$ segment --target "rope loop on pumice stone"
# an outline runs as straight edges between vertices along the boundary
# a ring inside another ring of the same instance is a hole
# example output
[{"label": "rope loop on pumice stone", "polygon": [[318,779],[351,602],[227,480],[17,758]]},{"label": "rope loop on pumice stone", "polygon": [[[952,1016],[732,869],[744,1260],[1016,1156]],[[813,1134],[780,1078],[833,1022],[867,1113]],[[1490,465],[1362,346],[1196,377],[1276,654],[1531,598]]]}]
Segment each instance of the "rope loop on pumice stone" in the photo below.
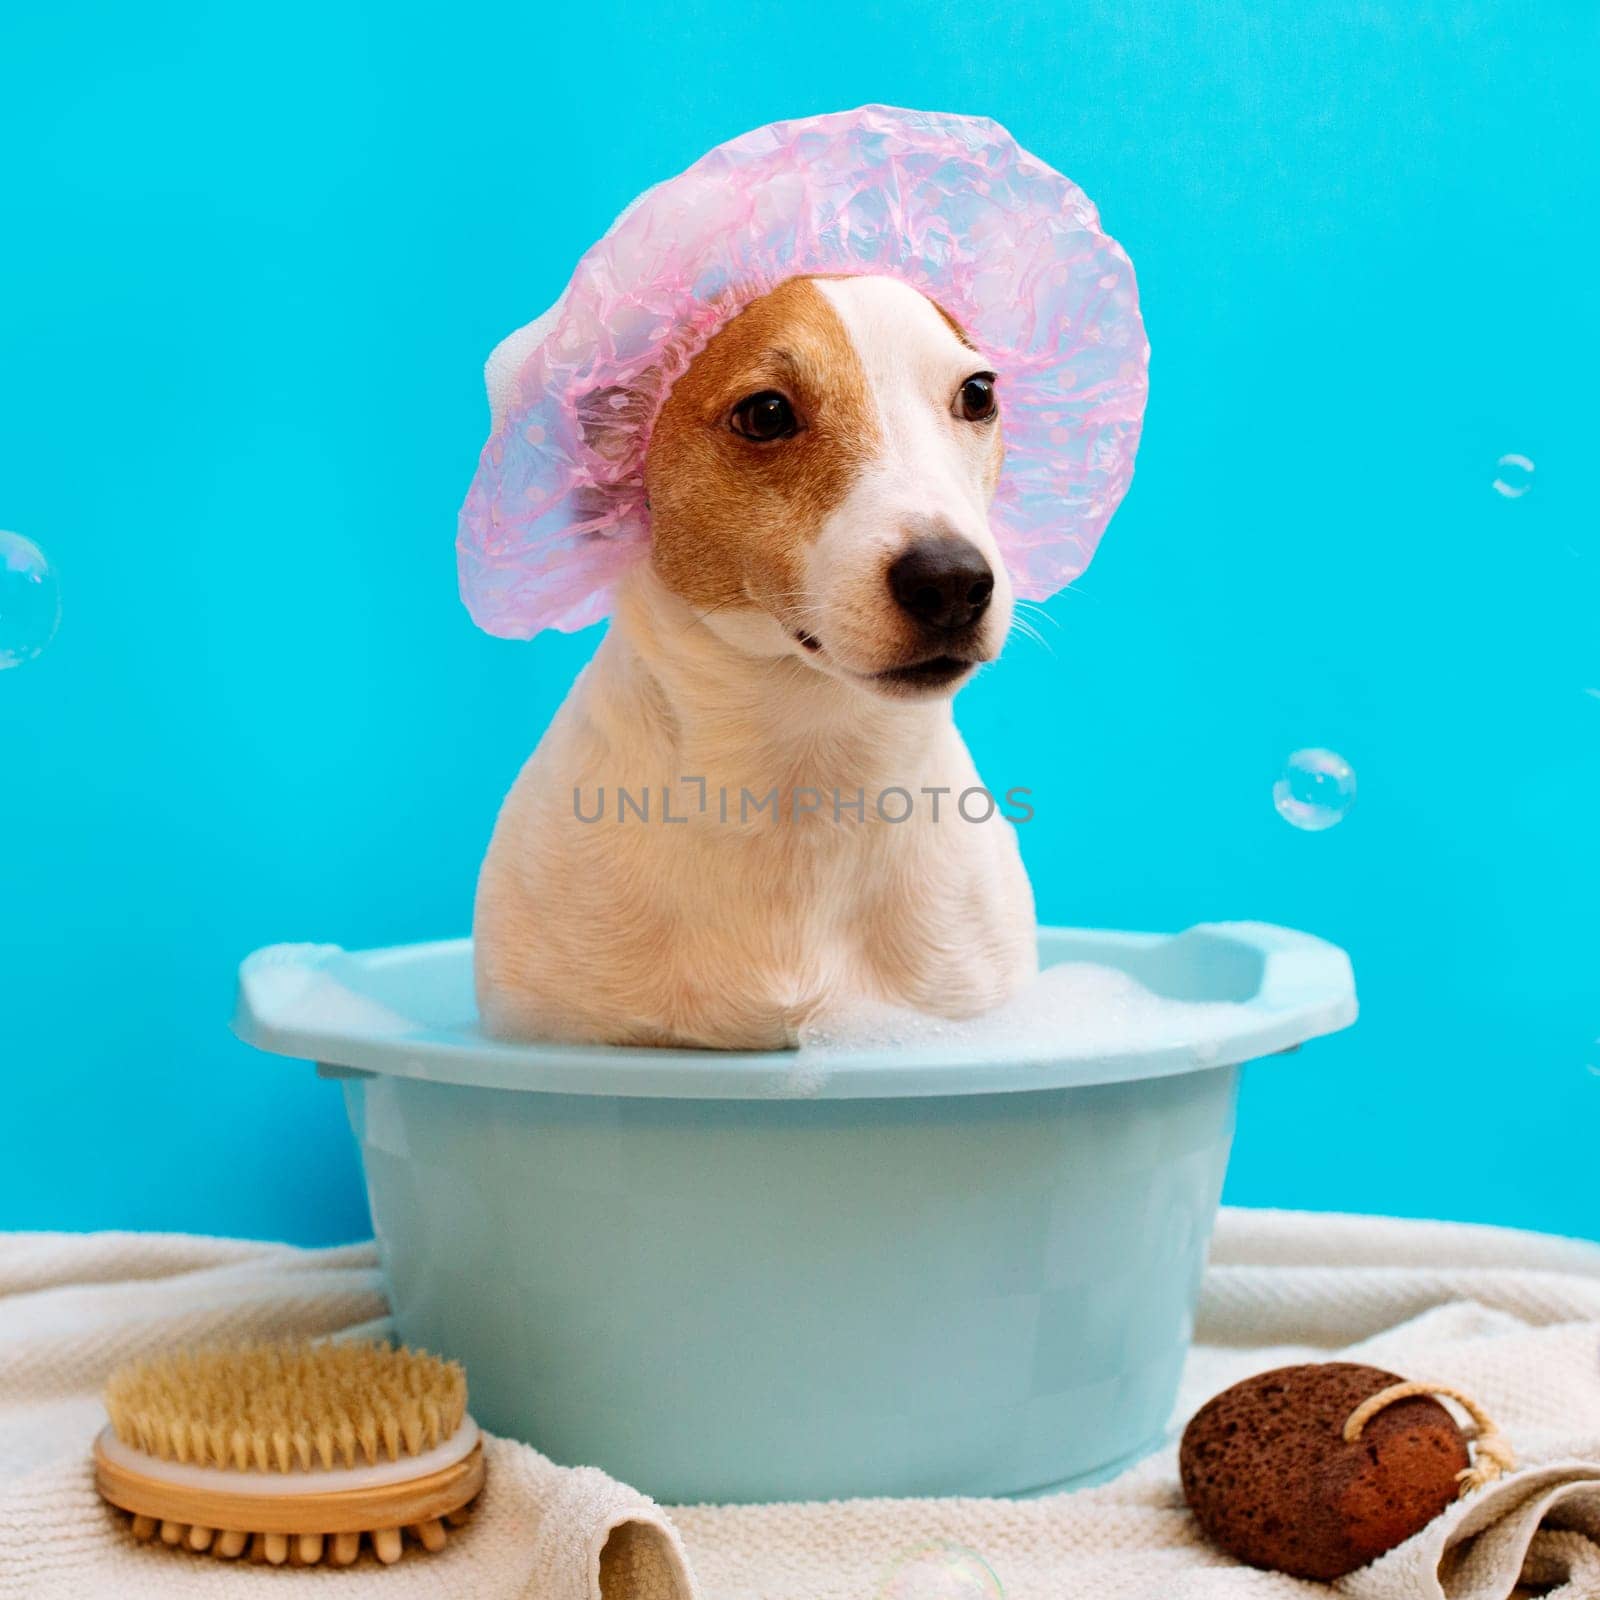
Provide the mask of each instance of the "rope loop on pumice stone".
[{"label": "rope loop on pumice stone", "polygon": [[1516,1469],[1517,1461],[1510,1444],[1477,1402],[1462,1392],[1447,1385],[1424,1382],[1407,1381],[1392,1385],[1371,1396],[1353,1411],[1344,1425],[1343,1436],[1346,1442],[1356,1443],[1368,1422],[1383,1409],[1402,1400],[1420,1397],[1443,1397],[1454,1401],[1468,1413],[1475,1430],[1467,1436],[1472,1446],[1473,1464],[1456,1475],[1460,1486],[1457,1498],[1463,1498]]}]

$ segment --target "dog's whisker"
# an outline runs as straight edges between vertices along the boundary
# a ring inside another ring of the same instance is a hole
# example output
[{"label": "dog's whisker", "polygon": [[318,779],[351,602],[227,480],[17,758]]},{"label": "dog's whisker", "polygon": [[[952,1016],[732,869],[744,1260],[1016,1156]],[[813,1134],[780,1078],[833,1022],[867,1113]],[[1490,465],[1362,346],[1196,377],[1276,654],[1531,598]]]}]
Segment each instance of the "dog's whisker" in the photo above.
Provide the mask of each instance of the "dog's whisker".
[{"label": "dog's whisker", "polygon": [[705,620],[728,606],[739,603],[740,597],[734,596],[709,607],[703,611],[692,611],[689,621],[685,623],[683,631]]},{"label": "dog's whisker", "polygon": [[1024,611],[1030,616],[1049,623],[1059,630],[1063,624],[1047,608],[1036,602],[1018,600],[1014,603],[1018,611]]},{"label": "dog's whisker", "polygon": [[1020,618],[1016,618],[1013,625],[1017,631],[1051,655],[1055,656],[1056,652],[1052,643],[1026,621]]}]

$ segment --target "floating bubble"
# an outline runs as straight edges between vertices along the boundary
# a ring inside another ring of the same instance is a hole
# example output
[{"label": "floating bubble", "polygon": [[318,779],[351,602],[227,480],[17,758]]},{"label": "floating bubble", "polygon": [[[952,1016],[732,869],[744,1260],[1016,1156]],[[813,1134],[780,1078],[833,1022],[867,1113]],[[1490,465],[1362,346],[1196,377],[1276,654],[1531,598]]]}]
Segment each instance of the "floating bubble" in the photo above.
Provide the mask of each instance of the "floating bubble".
[{"label": "floating bubble", "polygon": [[989,1565],[973,1551],[954,1545],[937,1545],[914,1552],[902,1559],[879,1593],[878,1600],[1003,1600],[1003,1589]]},{"label": "floating bubble", "polygon": [[29,540],[15,533],[0,530],[0,670],[16,667],[38,656],[54,637],[60,619],[60,596],[57,578],[40,549]]},{"label": "floating bubble", "polygon": [[1513,499],[1522,497],[1532,486],[1535,464],[1529,457],[1518,453],[1509,453],[1499,458],[1497,465],[1497,474],[1491,487],[1504,498]]},{"label": "floating bubble", "polygon": [[1356,798],[1356,778],[1350,764],[1335,752],[1320,748],[1296,750],[1290,756],[1283,773],[1274,785],[1274,804],[1280,815],[1293,826],[1304,831],[1323,831],[1341,822],[1348,813]]}]

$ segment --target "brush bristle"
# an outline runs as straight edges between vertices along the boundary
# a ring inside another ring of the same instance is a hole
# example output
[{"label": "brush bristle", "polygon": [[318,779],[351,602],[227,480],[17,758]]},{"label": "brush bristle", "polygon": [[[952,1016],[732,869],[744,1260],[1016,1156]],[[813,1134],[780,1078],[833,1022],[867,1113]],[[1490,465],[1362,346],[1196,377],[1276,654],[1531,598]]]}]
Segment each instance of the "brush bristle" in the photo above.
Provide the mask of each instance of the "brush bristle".
[{"label": "brush bristle", "polygon": [[424,1352],[367,1343],[318,1343],[287,1341],[202,1348],[134,1360],[112,1371],[104,1398],[115,1433],[124,1444],[164,1460],[248,1471],[290,1471],[348,1467],[421,1454],[450,1438],[461,1424],[466,1411],[466,1380],[462,1367]]}]

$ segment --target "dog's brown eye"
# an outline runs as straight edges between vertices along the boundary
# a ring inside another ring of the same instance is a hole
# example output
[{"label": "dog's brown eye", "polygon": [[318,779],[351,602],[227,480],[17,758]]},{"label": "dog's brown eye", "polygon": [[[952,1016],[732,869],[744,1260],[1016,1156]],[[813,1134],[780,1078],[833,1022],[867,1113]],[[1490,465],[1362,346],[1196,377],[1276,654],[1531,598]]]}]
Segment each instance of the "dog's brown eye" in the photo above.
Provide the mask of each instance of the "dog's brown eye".
[{"label": "dog's brown eye", "polygon": [[732,430],[744,437],[759,442],[769,442],[788,437],[798,431],[798,423],[791,402],[778,391],[761,391],[740,401],[733,411],[730,420]]},{"label": "dog's brown eye", "polygon": [[992,373],[980,373],[967,378],[958,392],[954,409],[958,417],[971,421],[984,421],[993,416],[996,410],[995,382],[997,376]]}]

